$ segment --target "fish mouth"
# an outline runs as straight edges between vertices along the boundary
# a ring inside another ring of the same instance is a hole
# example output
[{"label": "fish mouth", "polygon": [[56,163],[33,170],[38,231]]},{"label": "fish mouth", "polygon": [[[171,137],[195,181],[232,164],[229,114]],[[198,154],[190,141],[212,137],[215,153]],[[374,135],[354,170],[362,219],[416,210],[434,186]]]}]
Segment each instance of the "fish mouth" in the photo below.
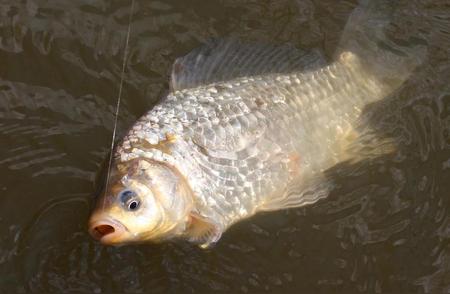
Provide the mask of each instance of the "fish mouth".
[{"label": "fish mouth", "polygon": [[123,238],[127,231],[126,227],[118,221],[110,218],[100,217],[93,217],[90,221],[88,230],[91,236],[98,241],[105,245],[116,245],[122,242]]}]

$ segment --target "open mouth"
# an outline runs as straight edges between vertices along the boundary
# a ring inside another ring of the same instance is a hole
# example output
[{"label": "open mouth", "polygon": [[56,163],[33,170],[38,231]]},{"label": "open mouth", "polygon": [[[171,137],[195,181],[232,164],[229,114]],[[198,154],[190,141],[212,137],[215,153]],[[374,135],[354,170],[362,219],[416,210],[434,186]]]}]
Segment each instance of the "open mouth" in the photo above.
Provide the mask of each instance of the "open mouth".
[{"label": "open mouth", "polygon": [[91,220],[89,226],[89,232],[93,238],[97,240],[106,245],[110,245],[118,243],[126,231],[125,227],[119,222],[108,218],[95,218]]}]

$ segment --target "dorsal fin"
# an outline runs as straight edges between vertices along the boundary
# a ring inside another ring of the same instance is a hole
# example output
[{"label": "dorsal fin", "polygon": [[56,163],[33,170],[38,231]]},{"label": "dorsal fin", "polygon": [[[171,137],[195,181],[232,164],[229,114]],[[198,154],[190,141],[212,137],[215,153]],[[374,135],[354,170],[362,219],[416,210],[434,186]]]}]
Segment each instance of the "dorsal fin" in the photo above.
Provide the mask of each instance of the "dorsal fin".
[{"label": "dorsal fin", "polygon": [[225,40],[213,40],[200,47],[195,49],[185,56],[177,59],[173,64],[171,76],[171,88],[173,91],[185,89],[233,79],[241,77],[267,74],[274,73],[288,73],[296,71],[303,71],[320,67],[326,63],[321,53],[315,50],[308,52],[298,49],[290,45],[277,46],[268,44],[256,43],[246,43],[232,39]]}]

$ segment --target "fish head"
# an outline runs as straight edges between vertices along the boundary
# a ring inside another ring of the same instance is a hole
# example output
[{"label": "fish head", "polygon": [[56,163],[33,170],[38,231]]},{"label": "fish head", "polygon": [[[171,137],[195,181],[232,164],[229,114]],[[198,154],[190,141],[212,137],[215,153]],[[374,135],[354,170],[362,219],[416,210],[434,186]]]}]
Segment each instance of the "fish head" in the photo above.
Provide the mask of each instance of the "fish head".
[{"label": "fish head", "polygon": [[115,166],[111,173],[110,179],[89,220],[89,231],[91,235],[105,245],[117,245],[149,241],[155,242],[175,237],[183,233],[189,222],[189,215],[192,208],[192,193],[182,175],[166,164],[146,159],[138,158]]}]

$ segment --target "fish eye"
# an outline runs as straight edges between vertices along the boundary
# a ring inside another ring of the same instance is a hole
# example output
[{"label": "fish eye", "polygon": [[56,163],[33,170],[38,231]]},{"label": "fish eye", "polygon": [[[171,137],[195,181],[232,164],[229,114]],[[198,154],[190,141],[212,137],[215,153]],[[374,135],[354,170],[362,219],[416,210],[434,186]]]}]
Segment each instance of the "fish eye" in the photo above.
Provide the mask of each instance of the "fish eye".
[{"label": "fish eye", "polygon": [[135,200],[131,201],[128,205],[128,209],[132,211],[137,209],[139,206],[139,201]]},{"label": "fish eye", "polygon": [[140,200],[137,194],[132,190],[127,189],[122,191],[119,194],[120,201],[123,207],[130,211],[134,211],[138,209],[140,206]]}]

